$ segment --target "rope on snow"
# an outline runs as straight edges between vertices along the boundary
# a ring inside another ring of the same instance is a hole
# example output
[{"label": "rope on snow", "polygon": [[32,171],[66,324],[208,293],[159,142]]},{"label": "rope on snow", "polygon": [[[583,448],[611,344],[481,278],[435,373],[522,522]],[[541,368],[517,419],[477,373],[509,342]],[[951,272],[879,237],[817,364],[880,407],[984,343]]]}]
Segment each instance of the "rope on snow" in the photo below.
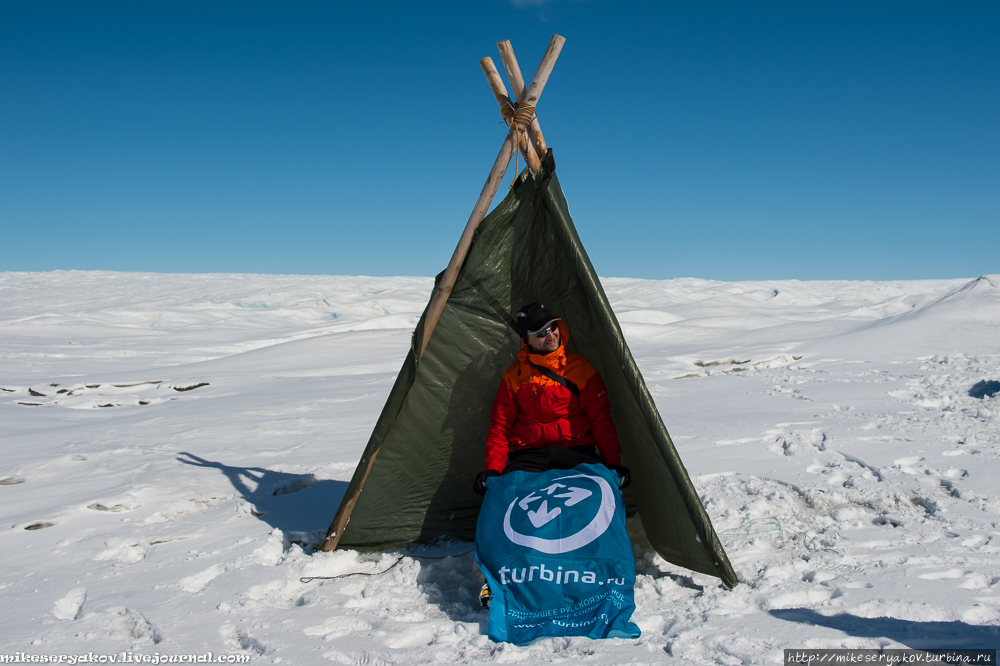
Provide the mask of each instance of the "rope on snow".
[{"label": "rope on snow", "polygon": [[332,576],[320,576],[300,577],[300,582],[307,583],[317,580],[326,580],[344,578],[357,575],[368,576],[375,576],[383,574],[394,568],[406,557],[410,557],[420,559],[435,559],[433,560],[445,559],[449,557],[459,557],[473,552],[473,550],[469,550],[464,552],[453,555],[435,556],[407,555],[399,555],[391,565],[380,571],[374,572],[353,572]]},{"label": "rope on snow", "polygon": [[[736,536],[748,539],[753,536],[771,533],[777,531],[779,540],[783,542],[786,540],[786,532],[779,520],[773,517],[748,520],[736,528],[719,532],[719,536]],[[836,549],[821,546],[817,544],[819,537],[809,536],[806,532],[798,531],[789,531],[789,539],[798,537],[808,551],[824,551],[839,554]]]}]

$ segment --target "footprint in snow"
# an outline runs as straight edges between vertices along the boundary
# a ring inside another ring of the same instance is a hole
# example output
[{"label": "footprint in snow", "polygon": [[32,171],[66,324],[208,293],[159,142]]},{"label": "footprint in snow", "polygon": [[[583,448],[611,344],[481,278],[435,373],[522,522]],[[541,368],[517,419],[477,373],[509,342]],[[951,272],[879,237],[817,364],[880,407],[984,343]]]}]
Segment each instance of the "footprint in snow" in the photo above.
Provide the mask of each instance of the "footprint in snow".
[{"label": "footprint in snow", "polygon": [[124,542],[119,538],[116,537],[109,540],[106,544],[107,548],[103,551],[95,556],[93,560],[100,561],[114,560],[117,564],[125,566],[134,564],[145,558],[151,545],[147,540],[142,540],[134,543]]},{"label": "footprint in snow", "polygon": [[826,451],[827,436],[820,427],[806,431],[779,429],[767,431],[763,439],[768,445],[769,450],[780,455],[793,456],[799,453],[821,451]]},{"label": "footprint in snow", "polygon": [[56,601],[54,606],[53,613],[59,620],[74,620],[79,618],[82,614],[82,607],[86,599],[87,588],[83,587],[71,589],[63,598]]},{"label": "footprint in snow", "polygon": [[961,578],[973,572],[969,570],[963,569],[949,569],[949,570],[919,574],[918,577],[925,580],[948,580]]},{"label": "footprint in snow", "polygon": [[231,652],[241,652],[262,655],[266,653],[266,647],[244,630],[238,630],[232,623],[226,623],[219,629],[219,633],[226,648]]},{"label": "footprint in snow", "polygon": [[128,640],[148,644],[159,644],[164,638],[142,613],[135,609],[123,607],[114,607],[107,610],[111,616],[109,627],[115,632],[121,635]]},{"label": "footprint in snow", "polygon": [[199,573],[182,579],[179,584],[182,590],[192,593],[196,593],[202,590],[215,578],[221,575],[225,572],[225,568],[221,565],[216,564]]}]

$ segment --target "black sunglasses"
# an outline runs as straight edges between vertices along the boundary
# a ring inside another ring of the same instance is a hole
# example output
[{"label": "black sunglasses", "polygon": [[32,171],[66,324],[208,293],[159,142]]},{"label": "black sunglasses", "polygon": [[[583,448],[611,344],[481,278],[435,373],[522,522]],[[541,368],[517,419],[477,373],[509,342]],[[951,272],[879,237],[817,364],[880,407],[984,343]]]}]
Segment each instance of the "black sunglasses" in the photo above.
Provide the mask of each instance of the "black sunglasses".
[{"label": "black sunglasses", "polygon": [[538,338],[545,338],[549,333],[553,333],[557,331],[558,327],[555,321],[548,326],[544,328],[539,331],[529,334]]}]

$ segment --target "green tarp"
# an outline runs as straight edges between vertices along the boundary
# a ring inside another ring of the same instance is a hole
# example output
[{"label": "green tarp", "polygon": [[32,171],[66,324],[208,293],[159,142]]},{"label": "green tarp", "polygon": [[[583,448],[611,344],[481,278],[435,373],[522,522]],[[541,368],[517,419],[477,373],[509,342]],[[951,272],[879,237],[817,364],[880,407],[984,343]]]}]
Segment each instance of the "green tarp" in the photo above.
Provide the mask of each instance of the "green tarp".
[{"label": "green tarp", "polygon": [[[638,512],[651,546],[666,560],[692,570],[720,577],[730,587],[738,581],[626,344],[619,325],[572,222],[550,152],[534,180],[524,170],[509,194],[482,222],[456,284],[421,360],[415,358],[422,341],[424,317],[414,331],[412,344],[341,505],[357,495],[356,503],[338,547],[373,551],[443,538],[473,541],[481,500],[472,490],[475,474],[484,468],[485,441],[492,402],[504,370],[513,361],[520,346],[513,315],[521,305],[537,300],[566,320],[570,332],[569,347],[592,361],[607,385],[625,465],[632,469],[632,485],[625,494],[630,513]],[[379,451],[360,495],[357,491],[374,452]]]}]

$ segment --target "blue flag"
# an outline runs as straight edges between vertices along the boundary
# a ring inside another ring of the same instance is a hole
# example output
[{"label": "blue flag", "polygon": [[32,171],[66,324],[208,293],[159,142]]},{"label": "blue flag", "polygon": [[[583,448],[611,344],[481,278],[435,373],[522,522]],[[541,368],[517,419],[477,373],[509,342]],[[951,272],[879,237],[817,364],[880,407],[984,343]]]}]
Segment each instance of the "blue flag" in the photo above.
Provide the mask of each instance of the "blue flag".
[{"label": "blue flag", "polygon": [[626,532],[624,509],[617,474],[602,465],[584,464],[569,470],[550,470],[542,473],[514,472],[486,479],[487,491],[477,523],[476,557],[493,594],[489,612],[489,635],[492,640],[523,644],[542,637],[571,636],[637,638],[641,631],[629,620],[634,610],[635,569],[631,544]]}]

